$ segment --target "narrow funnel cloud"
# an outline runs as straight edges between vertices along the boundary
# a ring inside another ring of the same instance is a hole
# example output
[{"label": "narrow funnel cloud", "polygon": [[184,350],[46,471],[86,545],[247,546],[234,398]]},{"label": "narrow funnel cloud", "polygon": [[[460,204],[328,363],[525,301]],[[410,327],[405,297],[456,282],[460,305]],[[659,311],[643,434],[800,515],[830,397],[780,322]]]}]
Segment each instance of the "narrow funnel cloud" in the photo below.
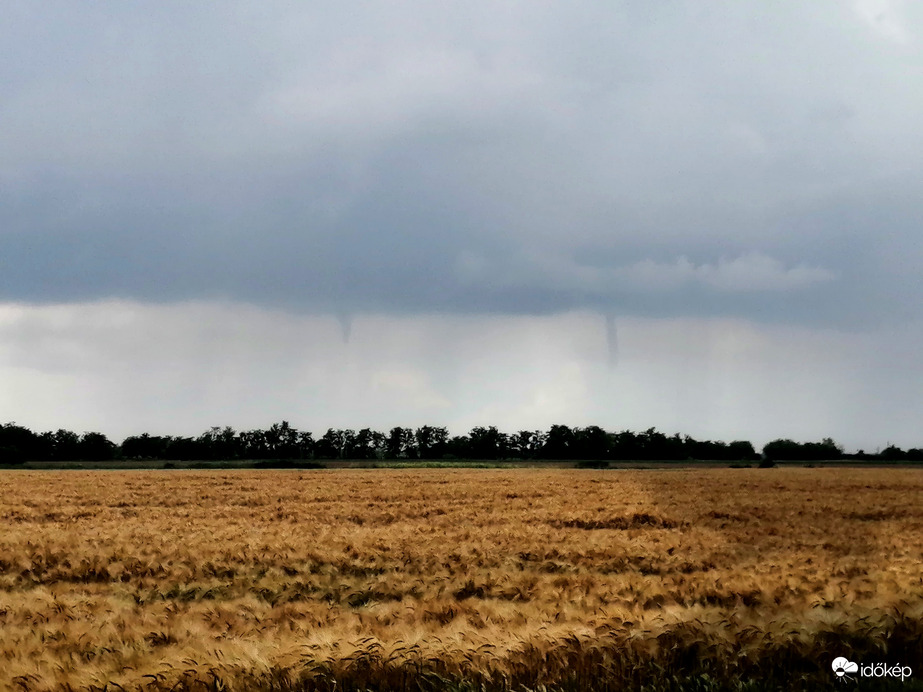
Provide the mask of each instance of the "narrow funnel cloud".
[{"label": "narrow funnel cloud", "polygon": [[353,319],[352,314],[345,312],[338,312],[336,316],[339,324],[343,343],[345,345],[349,344],[352,331]]}]

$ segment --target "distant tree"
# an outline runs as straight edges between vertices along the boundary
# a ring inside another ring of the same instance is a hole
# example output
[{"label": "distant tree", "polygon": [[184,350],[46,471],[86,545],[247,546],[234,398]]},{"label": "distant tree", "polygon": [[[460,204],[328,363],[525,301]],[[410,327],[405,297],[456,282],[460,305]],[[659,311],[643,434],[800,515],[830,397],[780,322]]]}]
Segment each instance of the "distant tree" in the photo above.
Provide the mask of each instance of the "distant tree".
[{"label": "distant tree", "polygon": [[315,447],[316,443],[311,432],[302,431],[297,434],[297,457],[301,459],[309,459],[314,458],[315,452]]},{"label": "distant tree", "polygon": [[610,436],[605,430],[598,426],[588,426],[587,428],[574,428],[569,452],[570,458],[588,460],[604,460],[609,458],[610,448]]},{"label": "distant tree", "polygon": [[801,444],[801,458],[805,460],[819,461],[828,460],[835,460],[843,457],[843,449],[831,438],[827,437],[820,442],[810,442]]},{"label": "distant tree", "polygon": [[38,455],[35,459],[45,461],[49,461],[54,459],[54,433],[50,431],[46,431],[37,436],[37,451]]},{"label": "distant tree", "polygon": [[400,427],[395,427],[390,430],[386,439],[386,457],[392,459],[413,458],[417,458],[417,453],[415,437],[412,429]]},{"label": "distant tree", "polygon": [[234,429],[227,426],[223,428],[214,426],[200,436],[197,440],[203,459],[226,460],[240,458],[242,450],[240,442]]},{"label": "distant tree", "polygon": [[878,456],[881,460],[892,461],[902,461],[906,459],[907,455],[901,448],[891,444],[881,451]]},{"label": "distant tree", "polygon": [[469,437],[466,434],[461,436],[454,436],[449,439],[446,446],[446,453],[443,457],[462,459],[469,458],[473,458],[472,450]]},{"label": "distant tree", "polygon": [[29,429],[11,422],[0,426],[0,464],[19,464],[31,459],[38,446],[37,436]]},{"label": "distant tree", "polygon": [[202,455],[201,447],[195,438],[174,436],[176,437],[170,437],[165,453],[165,458],[186,461],[201,459]]},{"label": "distant tree", "polygon": [[281,443],[279,451],[280,458],[297,458],[299,455],[299,443],[300,439],[299,432],[295,427],[291,426],[288,422],[283,420],[280,425],[281,431]]},{"label": "distant tree", "polygon": [[356,432],[351,429],[343,429],[337,431],[337,438],[339,458],[344,459],[356,457]]},{"label": "distant tree", "polygon": [[676,433],[668,436],[652,427],[638,434],[628,430],[612,434],[598,426],[571,428],[565,425],[552,425],[547,432],[522,430],[510,436],[494,426],[475,426],[468,435],[449,437],[447,428],[425,425],[416,429],[395,427],[386,434],[366,428],[359,430],[331,428],[317,441],[309,431],[301,432],[284,420],[265,429],[236,432],[230,427],[213,427],[196,438],[143,435],[129,436],[117,447],[103,433],[87,432],[82,435],[63,429],[37,434],[12,422],[0,425],[0,465],[32,460],[104,460],[113,458],[183,460],[206,459],[274,459],[349,458],[362,459],[385,458],[406,459],[439,458],[613,460],[621,459],[658,460],[704,459],[738,461],[763,458],[767,461],[797,460],[805,461],[845,459],[923,462],[923,448],[904,449],[890,444],[882,452],[848,454],[829,436],[818,442],[798,442],[780,438],[767,443],[759,455],[749,441],[738,440],[731,442],[700,440]]},{"label": "distant tree", "polygon": [[120,446],[119,454],[124,458],[131,459],[168,459],[168,449],[171,443],[171,437],[156,436],[152,436],[146,432],[141,435],[127,437]]},{"label": "distant tree", "polygon": [[543,445],[540,451],[540,457],[547,459],[571,459],[573,451],[572,447],[575,437],[571,428],[565,425],[557,424],[551,426],[545,437]]},{"label": "distant tree", "polygon": [[535,459],[540,449],[544,442],[544,437],[541,431],[535,431],[521,430],[514,435],[510,436],[509,441],[510,452],[514,456],[521,459]]},{"label": "distant tree", "polygon": [[627,430],[610,436],[610,459],[630,460],[642,458],[642,445],[637,434]]},{"label": "distant tree", "polygon": [[332,459],[342,459],[371,458],[365,455],[370,452],[369,445],[373,438],[368,428],[357,434],[353,429],[337,429],[329,428],[326,432],[314,445],[315,458]]},{"label": "distant tree", "polygon": [[739,440],[727,444],[728,460],[754,460],[758,459],[760,455],[756,452],[751,442]]},{"label": "distant tree", "polygon": [[723,459],[726,452],[725,446],[723,442],[701,441],[697,440],[688,435],[684,435],[682,445],[682,452],[685,458],[698,459]]},{"label": "distant tree", "polygon": [[60,461],[66,461],[77,460],[81,458],[80,441],[80,437],[77,433],[63,429],[58,429],[52,436],[54,445],[53,458]]},{"label": "distant tree", "polygon": [[116,445],[109,440],[104,434],[97,432],[86,432],[80,438],[78,445],[78,458],[82,460],[93,461],[108,461],[114,458],[116,449]]},{"label": "distant tree", "polygon": [[315,458],[322,459],[335,459],[340,458],[340,448],[341,438],[336,429],[328,428],[324,435],[318,439],[315,445]]},{"label": "distant tree", "polygon": [[661,454],[660,458],[668,460],[680,460],[688,458],[688,454],[685,442],[685,437],[675,432],[672,436],[665,436],[665,441],[663,450]]},{"label": "distant tree", "polygon": [[471,429],[468,437],[468,441],[471,458],[480,459],[500,459],[508,456],[509,449],[507,436],[499,431],[497,427],[491,426],[486,428],[478,426]]},{"label": "distant tree", "polygon": [[270,449],[264,431],[258,430],[243,431],[239,433],[238,437],[242,452],[242,457],[249,459],[267,459],[270,455]]},{"label": "distant tree", "polygon": [[843,454],[842,448],[836,444],[832,438],[825,438],[820,442],[797,443],[789,439],[777,439],[766,444],[763,449],[763,453],[766,459],[777,461],[785,460],[814,461],[833,460],[842,458]]},{"label": "distant tree", "polygon": [[636,438],[640,448],[640,458],[652,460],[672,460],[686,458],[686,454],[683,440],[679,434],[669,437],[652,427],[639,434]]},{"label": "distant tree", "polygon": [[350,453],[350,458],[359,459],[373,459],[378,458],[382,450],[384,439],[384,435],[368,428],[363,428],[356,433]]},{"label": "distant tree", "polygon": [[442,427],[435,427],[426,425],[417,429],[414,434],[415,442],[419,458],[424,459],[433,459],[442,457],[445,453],[448,436],[448,432],[446,428]]},{"label": "distant tree", "polygon": [[799,458],[801,454],[801,445],[790,439],[776,439],[763,446],[763,456],[768,460],[774,461],[787,460],[795,460]]},{"label": "distant tree", "polygon": [[298,457],[298,431],[289,424],[288,421],[283,420],[279,423],[274,424],[264,432],[263,436],[265,441],[267,458],[273,458],[280,459]]}]

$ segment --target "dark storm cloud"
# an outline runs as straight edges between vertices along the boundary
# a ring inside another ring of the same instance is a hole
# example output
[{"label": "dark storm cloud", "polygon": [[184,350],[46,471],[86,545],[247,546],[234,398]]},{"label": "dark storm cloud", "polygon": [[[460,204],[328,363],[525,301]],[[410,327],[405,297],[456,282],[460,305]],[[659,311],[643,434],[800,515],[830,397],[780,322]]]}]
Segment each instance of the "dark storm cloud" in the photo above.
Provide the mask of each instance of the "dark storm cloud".
[{"label": "dark storm cloud", "polygon": [[918,317],[921,204],[919,193],[922,107],[918,9],[885,3],[788,3],[762,8],[628,2],[608,5],[422,3],[304,6],[276,3],[189,7],[183,3],[125,4],[98,9],[59,4],[12,3],[0,32],[6,57],[0,65],[0,299],[48,302],[118,297],[153,301],[222,298],[309,311],[354,312],[544,313],[575,308],[648,315],[718,314],[760,319],[848,324]]}]

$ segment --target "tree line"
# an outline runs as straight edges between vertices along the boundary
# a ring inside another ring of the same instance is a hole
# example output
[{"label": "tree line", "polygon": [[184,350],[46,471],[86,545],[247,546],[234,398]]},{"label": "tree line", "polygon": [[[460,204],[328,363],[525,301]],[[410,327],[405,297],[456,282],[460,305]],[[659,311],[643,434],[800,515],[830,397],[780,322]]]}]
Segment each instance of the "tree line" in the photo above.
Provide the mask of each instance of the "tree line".
[{"label": "tree line", "polygon": [[701,440],[679,434],[667,435],[653,428],[640,432],[609,432],[598,426],[576,427],[553,425],[547,430],[522,430],[508,435],[494,426],[472,428],[467,434],[450,436],[447,428],[427,425],[418,428],[392,427],[387,433],[365,428],[359,430],[330,428],[318,438],[283,421],[263,430],[236,431],[229,427],[213,427],[196,437],[141,435],[129,436],[118,445],[99,432],[78,433],[62,429],[38,433],[14,423],[0,424],[0,464],[14,464],[29,461],[189,460],[370,460],[459,459],[499,460],[650,460],[781,461],[788,460],[811,461],[850,459],[890,461],[923,461],[923,449],[903,450],[893,445],[871,454],[861,451],[849,455],[829,437],[819,442],[797,442],[787,439],[774,439],[757,452],[751,442],[743,440],[729,442]]}]

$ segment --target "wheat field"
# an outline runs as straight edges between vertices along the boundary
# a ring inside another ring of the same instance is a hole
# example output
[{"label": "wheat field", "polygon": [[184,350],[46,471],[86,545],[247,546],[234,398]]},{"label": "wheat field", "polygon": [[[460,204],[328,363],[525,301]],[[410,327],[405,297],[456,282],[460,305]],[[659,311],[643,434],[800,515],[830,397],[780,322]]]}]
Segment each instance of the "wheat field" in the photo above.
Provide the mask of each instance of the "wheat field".
[{"label": "wheat field", "polygon": [[5,471],[0,476],[0,688],[28,690],[406,690],[811,689],[834,685],[829,662],[837,655],[915,665],[915,685],[923,658],[923,473],[912,469],[782,469],[662,470],[477,469],[265,471]]}]

